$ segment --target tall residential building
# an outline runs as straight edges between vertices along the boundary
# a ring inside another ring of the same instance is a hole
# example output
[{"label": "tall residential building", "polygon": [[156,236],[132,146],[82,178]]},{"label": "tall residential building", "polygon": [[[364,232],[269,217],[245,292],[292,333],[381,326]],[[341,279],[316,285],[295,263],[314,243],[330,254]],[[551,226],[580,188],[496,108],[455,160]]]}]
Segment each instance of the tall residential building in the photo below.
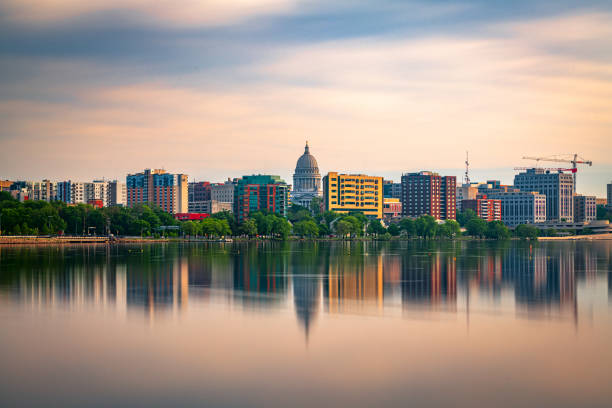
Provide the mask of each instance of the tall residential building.
[{"label": "tall residential building", "polygon": [[127,197],[127,205],[131,207],[137,204],[143,203],[149,203],[158,206],[163,210],[170,213],[186,213],[188,210],[188,179],[186,174],[172,174],[160,169],[147,169],[140,173],[130,174],[126,177]]},{"label": "tall residential building", "polygon": [[489,195],[488,198],[501,201],[501,219],[503,223],[510,227],[514,227],[521,224],[532,224],[545,222],[547,219],[546,213],[547,207],[547,200],[545,195],[535,192],[500,192]]},{"label": "tall residential building", "polygon": [[127,205],[127,191],[126,184],[115,180],[112,181],[108,182],[108,206],[123,206]]},{"label": "tall residential building", "polygon": [[43,180],[40,182],[31,182],[31,195],[30,199],[33,200],[46,201],[48,202],[57,200],[57,183],[47,180]]},{"label": "tall residential building", "polygon": [[67,181],[62,181],[57,183],[57,188],[56,192],[57,200],[62,201],[69,204],[87,204],[86,198],[85,183],[81,182],[74,182],[69,180]]},{"label": "tall residential building", "polygon": [[532,168],[522,173],[515,175],[514,182],[515,187],[525,192],[535,191],[546,196],[546,215],[548,221],[560,221],[573,222],[573,197],[574,191],[573,182],[573,175],[560,172],[552,172],[544,169]]},{"label": "tall residential building", "polygon": [[592,196],[574,195],[574,222],[588,222],[592,221],[596,219],[596,196]]},{"label": "tall residential building", "polygon": [[234,213],[238,221],[248,218],[250,213],[260,210],[264,210],[286,216],[289,199],[289,187],[279,176],[273,175],[251,175],[240,178],[235,186],[234,199]]},{"label": "tall residential building", "polygon": [[317,162],[314,156],[310,154],[308,142],[306,142],[304,153],[298,159],[293,177],[293,182],[294,182],[291,200],[294,203],[309,208],[312,198],[321,196],[321,177]]},{"label": "tall residential building", "polygon": [[417,217],[424,215],[429,215],[439,220],[456,219],[456,176],[440,176],[439,174],[428,171],[422,171],[417,173],[409,173],[402,175],[402,211],[404,216]]},{"label": "tall residential building", "polygon": [[101,203],[103,207],[109,206],[108,201],[109,193],[108,188],[109,182],[104,180],[95,180],[90,183],[84,183],[85,191],[85,199],[87,203],[94,203],[92,202]]},{"label": "tall residential building", "polygon": [[488,221],[502,221],[501,201],[498,199],[493,199],[489,198],[485,195],[479,195],[474,199],[470,199],[464,200],[462,205],[463,211],[470,209],[474,211],[479,218]]},{"label": "tall residential building", "polygon": [[356,175],[348,174],[340,174],[336,172],[330,172],[323,178],[324,201],[326,210],[342,213],[355,212],[360,212],[369,217],[381,219],[383,216],[383,178],[360,174]]},{"label": "tall residential building", "polygon": [[612,181],[608,184],[607,185],[607,209],[610,211],[612,211]]},{"label": "tall residential building", "polygon": [[401,199],[401,183],[394,183],[393,181],[389,180],[384,180],[383,183],[383,194],[384,198],[394,198],[402,200]]}]

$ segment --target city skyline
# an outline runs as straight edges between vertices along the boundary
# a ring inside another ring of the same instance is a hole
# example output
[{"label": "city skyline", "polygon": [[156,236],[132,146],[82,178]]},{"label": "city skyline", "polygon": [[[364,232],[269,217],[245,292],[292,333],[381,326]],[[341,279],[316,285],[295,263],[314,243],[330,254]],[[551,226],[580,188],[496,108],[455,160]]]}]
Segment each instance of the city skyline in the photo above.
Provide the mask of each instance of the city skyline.
[{"label": "city skyline", "polygon": [[305,140],[309,140],[324,174],[330,171],[371,174],[398,181],[402,173],[427,169],[461,178],[465,151],[469,150],[474,180],[498,179],[510,184],[516,166],[530,166],[521,156],[577,153],[595,162],[593,167],[579,169],[578,192],[603,197],[612,173],[612,159],[606,144],[612,129],[611,82],[612,6],[609,2],[518,2],[505,6],[476,0],[461,2],[297,2],[286,0],[186,3],[179,9],[167,1],[150,5],[134,1],[39,3],[7,0],[0,4],[2,35],[0,42],[0,121],[0,172],[1,178],[62,179],[78,173],[82,179],[119,178],[144,168],[163,168],[188,174],[195,180],[223,180],[251,173],[276,174],[290,181],[295,160]]}]

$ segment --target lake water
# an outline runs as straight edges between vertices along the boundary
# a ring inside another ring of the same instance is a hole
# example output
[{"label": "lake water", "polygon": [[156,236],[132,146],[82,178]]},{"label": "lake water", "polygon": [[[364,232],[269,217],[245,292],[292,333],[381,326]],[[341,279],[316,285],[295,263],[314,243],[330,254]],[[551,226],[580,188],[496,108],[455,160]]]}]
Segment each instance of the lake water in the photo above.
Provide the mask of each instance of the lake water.
[{"label": "lake water", "polygon": [[99,246],[0,247],[0,406],[68,406],[336,407],[439,406],[501,407],[536,406],[573,407],[612,407],[612,242],[542,242],[532,244],[514,241],[505,243],[472,242],[438,243],[406,242],[199,244],[162,244]]}]

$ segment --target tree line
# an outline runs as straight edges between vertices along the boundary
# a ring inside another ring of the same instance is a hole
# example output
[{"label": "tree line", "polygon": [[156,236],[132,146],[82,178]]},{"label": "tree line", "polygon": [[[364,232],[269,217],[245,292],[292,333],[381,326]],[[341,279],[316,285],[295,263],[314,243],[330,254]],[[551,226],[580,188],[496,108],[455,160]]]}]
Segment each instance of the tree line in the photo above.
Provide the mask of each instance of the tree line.
[{"label": "tree line", "polygon": [[[513,233],[500,221],[487,222],[477,217],[471,209],[458,214],[457,221],[449,219],[440,224],[432,216],[422,216],[415,219],[405,218],[386,227],[377,219],[372,220],[358,212],[344,214],[331,211],[322,211],[321,198],[314,198],[309,209],[293,203],[286,217],[264,211],[253,212],[240,223],[231,212],[225,211],[214,214],[200,221],[179,221],[156,206],[141,204],[129,208],[118,206],[99,208],[84,204],[70,205],[60,201],[31,201],[19,202],[5,192],[0,192],[0,231],[5,235],[45,235],[63,233],[71,235],[104,235],[110,233],[121,236],[176,236],[183,234],[196,237],[257,236],[285,240],[291,235],[306,238],[312,238],[333,236],[344,238],[370,237],[383,240],[401,236],[429,239],[452,239],[465,235],[479,238],[496,239],[507,239],[513,235],[522,238],[535,238],[543,233],[533,226],[523,225],[516,228]],[[171,229],[160,229],[170,225]]]}]

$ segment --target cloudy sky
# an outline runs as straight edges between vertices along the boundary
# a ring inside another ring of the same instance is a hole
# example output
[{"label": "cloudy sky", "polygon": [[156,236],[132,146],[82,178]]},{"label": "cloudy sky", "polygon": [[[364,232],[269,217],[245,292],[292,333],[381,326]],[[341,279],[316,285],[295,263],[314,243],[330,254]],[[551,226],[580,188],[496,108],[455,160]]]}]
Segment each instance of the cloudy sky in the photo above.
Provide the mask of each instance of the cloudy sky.
[{"label": "cloudy sky", "polygon": [[121,0],[0,0],[0,179],[63,179],[124,178],[126,173],[154,167],[189,174],[191,179],[216,181],[251,173],[277,173],[289,181],[307,139],[322,171],[363,172],[398,179],[402,172],[430,169],[461,177],[465,151],[469,149],[473,181],[496,177],[511,184],[515,166],[531,165],[521,156],[575,153],[594,161],[593,167],[579,170],[579,192],[603,196],[612,176],[612,1],[497,1],[493,0],[435,1],[340,0],[336,1],[254,0],[169,1]]}]

